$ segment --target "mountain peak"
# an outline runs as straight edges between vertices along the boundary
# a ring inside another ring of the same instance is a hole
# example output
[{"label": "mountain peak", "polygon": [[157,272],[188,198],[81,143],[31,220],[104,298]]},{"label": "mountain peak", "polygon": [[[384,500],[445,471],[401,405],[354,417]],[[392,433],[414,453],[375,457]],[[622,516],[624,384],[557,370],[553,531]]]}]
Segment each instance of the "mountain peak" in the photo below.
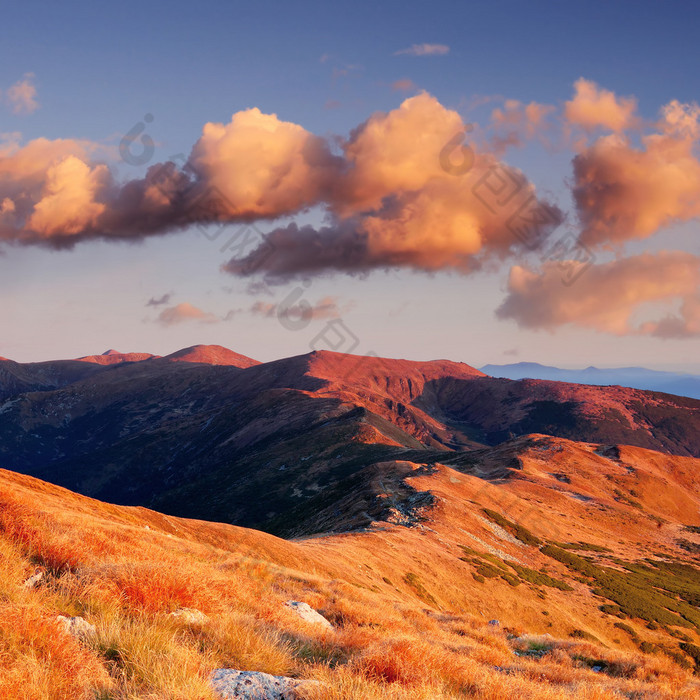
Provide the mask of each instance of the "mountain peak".
[{"label": "mountain peak", "polygon": [[179,362],[199,363],[204,364],[234,366],[242,369],[260,364],[259,361],[235,352],[225,347],[218,345],[202,345],[200,344],[181,349],[164,357],[164,360]]}]

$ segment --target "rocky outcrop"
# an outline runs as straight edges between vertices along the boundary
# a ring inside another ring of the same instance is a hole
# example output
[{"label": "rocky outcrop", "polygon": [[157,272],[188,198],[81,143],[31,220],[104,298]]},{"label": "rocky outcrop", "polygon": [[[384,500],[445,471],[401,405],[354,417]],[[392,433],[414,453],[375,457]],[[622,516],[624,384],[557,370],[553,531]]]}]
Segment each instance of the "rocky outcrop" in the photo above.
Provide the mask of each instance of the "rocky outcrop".
[{"label": "rocky outcrop", "polygon": [[56,621],[65,632],[75,637],[84,641],[90,639],[96,635],[97,631],[96,627],[83,618],[78,616],[74,617],[68,617],[60,615],[56,617]]},{"label": "rocky outcrop", "polygon": [[218,669],[212,673],[211,683],[215,691],[222,700],[299,700],[308,696],[306,692],[317,688],[320,684],[316,681],[302,680],[281,676],[275,676],[259,672],[240,671],[231,669]]},{"label": "rocky outcrop", "polygon": [[297,601],[288,601],[284,604],[291,609],[303,620],[307,623],[320,626],[330,631],[334,629],[332,625],[328,620],[306,603]]},{"label": "rocky outcrop", "polygon": [[181,608],[169,614],[168,616],[186,624],[202,625],[209,622],[209,617],[199,610],[190,608]]}]

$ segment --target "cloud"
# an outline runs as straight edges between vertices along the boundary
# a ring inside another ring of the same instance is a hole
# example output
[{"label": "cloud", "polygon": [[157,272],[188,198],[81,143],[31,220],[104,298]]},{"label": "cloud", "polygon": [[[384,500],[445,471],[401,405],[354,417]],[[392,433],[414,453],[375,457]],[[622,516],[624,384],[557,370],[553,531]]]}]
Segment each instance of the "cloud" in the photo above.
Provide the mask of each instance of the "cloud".
[{"label": "cloud", "polygon": [[391,88],[395,91],[409,92],[417,90],[417,86],[411,79],[407,78],[403,78],[393,82]]},{"label": "cloud", "polygon": [[158,315],[157,322],[165,326],[170,326],[186,322],[213,323],[221,322],[221,319],[212,313],[208,313],[186,302],[170,307],[166,308]]},{"label": "cloud", "polygon": [[414,44],[407,48],[395,52],[394,55],[430,56],[437,55],[444,55],[450,52],[450,47],[442,44],[434,44],[425,43],[421,44]]},{"label": "cloud", "polygon": [[229,124],[207,123],[183,169],[171,161],[150,166],[144,177],[119,184],[107,166],[94,160],[100,149],[98,145],[80,141],[36,139],[21,147],[15,141],[0,144],[0,202],[6,203],[0,216],[0,240],[68,247],[81,240],[92,238],[117,238],[136,239],[183,228],[191,224],[273,218],[300,211],[323,201],[342,163],[331,154],[328,143],[296,125],[252,109],[235,114]]},{"label": "cloud", "polygon": [[[247,276],[257,273],[282,280],[300,273],[363,272],[379,268],[400,267],[426,271],[450,269],[468,273],[490,257],[505,257],[523,247],[511,225],[514,208],[529,199],[537,203],[533,187],[521,172],[501,162],[489,151],[477,152],[453,143],[467,129],[458,113],[441,105],[435,98],[423,92],[404,101],[396,110],[372,115],[339,144],[342,154],[334,155],[329,139],[319,138],[298,125],[252,108],[235,114],[228,123],[207,123],[182,167],[171,161],[150,166],[143,177],[120,183],[100,157],[103,153],[98,145],[82,141],[37,139],[21,146],[14,138],[0,144],[0,241],[68,248],[83,240],[98,238],[137,240],[199,224],[241,222],[284,217],[318,206],[325,211],[326,224],[316,229],[291,225],[273,230],[244,260],[236,259],[223,266],[229,273]],[[550,218],[546,223],[534,223],[529,243],[536,247],[563,217],[555,207],[539,203]],[[513,194],[508,207],[495,203],[495,185],[502,179]],[[460,175],[454,167],[467,158],[467,174]]]},{"label": "cloud", "polygon": [[35,85],[33,83],[34,75],[28,72],[22,79],[6,90],[6,100],[9,104],[14,114],[30,114],[38,109],[39,104],[36,98],[37,93]]},{"label": "cloud", "polygon": [[684,297],[678,314],[669,314],[657,322],[648,322],[643,324],[640,330],[643,333],[665,339],[681,339],[700,338],[700,293]]},{"label": "cloud", "polygon": [[207,123],[204,128],[202,136],[194,147],[188,162],[194,172],[222,195],[221,210],[217,213],[221,218],[275,217],[291,213],[312,205],[323,197],[327,181],[333,179],[338,166],[325,141],[295,124],[279,120],[276,115],[263,114],[256,107],[233,115],[230,124]]},{"label": "cloud", "polygon": [[239,276],[261,271],[273,279],[332,272],[360,273],[380,268],[403,267],[423,271],[450,269],[467,274],[490,257],[505,257],[524,245],[512,225],[518,209],[527,202],[542,215],[532,226],[528,236],[531,247],[537,247],[564,218],[557,208],[537,200],[534,188],[521,172],[504,164],[488,153],[470,153],[473,160],[468,179],[448,172],[439,155],[466,128],[460,116],[426,93],[405,100],[398,109],[374,115],[356,129],[343,147],[345,166],[328,192],[329,222],[318,228],[293,224],[270,231],[259,247],[243,259],[232,259],[223,269]]},{"label": "cloud", "polygon": [[631,97],[618,97],[611,91],[600,88],[595,82],[581,78],[574,83],[575,93],[573,98],[565,103],[565,117],[571,124],[590,130],[600,127],[616,132],[620,132],[636,124],[637,100]]},{"label": "cloud", "polygon": [[[700,258],[685,252],[665,251],[656,254],[647,253],[589,267],[573,285],[563,284],[561,262],[546,261],[539,272],[518,265],[511,269],[508,285],[508,295],[495,314],[501,319],[513,319],[521,328],[550,330],[569,324],[617,335],[640,334],[664,337],[686,337],[700,333],[700,308],[698,293],[700,289]],[[636,320],[638,316],[644,314],[645,306],[654,303],[675,304],[682,303],[680,316],[670,315],[660,322]]]},{"label": "cloud", "polygon": [[580,240],[590,246],[621,243],[628,240],[647,238],[671,223],[687,221],[700,215],[700,162],[696,154],[698,144],[700,108],[695,104],[684,104],[674,101],[664,107],[655,131],[641,137],[641,147],[637,148],[623,135],[612,134],[601,137],[574,157],[574,174],[573,193],[583,228]]},{"label": "cloud", "polygon": [[529,140],[540,134],[550,126],[546,120],[555,110],[555,106],[532,102],[525,104],[517,100],[507,99],[502,106],[494,109],[491,114],[491,128],[496,132],[491,142],[494,148],[499,152],[507,146],[522,146],[525,140]]},{"label": "cloud", "polygon": [[172,295],[171,293],[167,293],[158,298],[153,297],[146,303],[145,307],[155,307],[164,305],[169,303],[171,299]]},{"label": "cloud", "polygon": [[310,320],[339,318],[342,312],[349,309],[352,305],[347,305],[341,309],[338,305],[336,297],[326,296],[314,304],[304,301],[288,305],[260,301],[253,303],[249,313],[270,318],[282,315],[291,319],[304,318]]}]

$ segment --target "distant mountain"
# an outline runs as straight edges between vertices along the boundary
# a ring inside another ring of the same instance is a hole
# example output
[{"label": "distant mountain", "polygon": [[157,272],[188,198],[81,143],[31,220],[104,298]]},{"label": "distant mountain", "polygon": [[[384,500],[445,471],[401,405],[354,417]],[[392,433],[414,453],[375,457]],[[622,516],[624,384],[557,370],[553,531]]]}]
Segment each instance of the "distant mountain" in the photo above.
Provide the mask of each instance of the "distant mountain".
[{"label": "distant mountain", "polygon": [[518,380],[526,378],[541,379],[602,386],[617,385],[645,390],[658,391],[700,399],[700,376],[689,374],[651,370],[640,367],[630,367],[606,369],[600,369],[592,366],[581,370],[563,369],[531,362],[520,362],[520,363],[501,365],[490,364],[480,368],[485,374],[494,377]]},{"label": "distant mountain", "polygon": [[117,364],[125,362],[138,362],[158,357],[158,356],[147,353],[122,353],[113,349],[111,349],[99,355],[93,355],[77,358],[77,360],[84,362],[89,362],[102,365],[108,365]]},{"label": "distant mountain", "polygon": [[374,465],[420,452],[441,463],[472,459],[475,452],[534,432],[585,442],[634,445],[675,455],[700,457],[700,401],[623,387],[603,387],[539,380],[514,381],[490,377],[469,365],[443,360],[420,362],[319,352],[262,363],[217,346],[195,346],[166,357],[106,365],[75,361],[28,364],[0,362],[0,443],[0,465],[114,503],[152,507],[176,515],[228,522],[282,533],[292,521],[305,522],[305,505],[332,513],[334,504],[350,492],[362,492]]}]

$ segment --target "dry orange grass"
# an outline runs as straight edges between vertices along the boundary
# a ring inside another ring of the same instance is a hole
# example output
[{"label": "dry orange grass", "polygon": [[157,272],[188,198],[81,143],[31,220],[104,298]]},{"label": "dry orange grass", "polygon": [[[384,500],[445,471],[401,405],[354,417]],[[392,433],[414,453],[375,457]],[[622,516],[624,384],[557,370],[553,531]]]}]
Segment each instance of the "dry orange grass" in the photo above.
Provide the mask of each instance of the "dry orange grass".
[{"label": "dry orange grass", "polygon": [[[317,697],[347,700],[434,700],[438,698],[611,700],[622,697],[652,700],[700,697],[695,679],[666,658],[612,650],[587,642],[532,636],[517,636],[465,611],[435,611],[399,580],[392,586],[366,565],[358,577],[358,564],[336,554],[336,545],[308,547],[237,528],[166,517],[145,510],[107,506],[25,477],[0,472],[0,698],[39,700],[98,698],[102,700],[214,700],[207,678],[214,668],[225,667],[318,679],[324,684]],[[95,637],[79,642],[60,630],[53,619],[59,614],[83,616],[98,629]],[[304,623],[283,603],[290,599],[306,601],[332,621],[336,629],[332,633]],[[200,609],[211,618],[204,624],[189,624],[168,614],[181,607]],[[24,588],[23,581],[38,565],[47,568],[44,580],[34,589]],[[594,673],[589,667],[591,659],[605,660],[608,673]],[[436,580],[431,579],[431,595],[442,595]],[[540,658],[526,655],[533,646],[544,651]],[[353,538],[344,538],[349,554]],[[422,572],[419,562],[410,568]]]}]

